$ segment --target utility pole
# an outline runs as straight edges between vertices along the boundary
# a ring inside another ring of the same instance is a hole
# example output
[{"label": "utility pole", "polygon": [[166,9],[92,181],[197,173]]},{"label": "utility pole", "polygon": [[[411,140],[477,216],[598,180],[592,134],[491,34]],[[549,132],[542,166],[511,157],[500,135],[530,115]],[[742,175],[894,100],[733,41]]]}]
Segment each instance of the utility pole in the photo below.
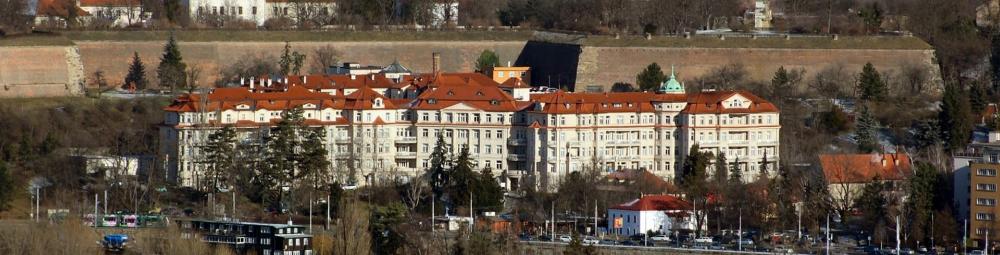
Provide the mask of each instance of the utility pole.
[{"label": "utility pole", "polygon": [[434,225],[435,223],[435,218],[434,220],[435,214],[435,202],[436,198],[433,193],[432,196],[432,201],[430,222],[432,233],[436,232],[435,231],[435,227]]},{"label": "utility pole", "polygon": [[95,196],[94,205],[94,212],[93,219],[94,227],[96,227],[100,226],[98,223],[98,217],[99,219],[98,212],[98,208],[99,198],[97,193],[95,193],[94,196]]},{"label": "utility pole", "polygon": [[963,254],[966,253],[967,253],[967,245],[966,247],[967,242],[968,222],[967,218],[966,220],[965,218],[963,225],[963,237],[962,242]]},{"label": "utility pole", "polygon": [[593,235],[596,237],[598,234],[597,230],[598,228],[598,211],[597,200],[595,200],[594,213],[594,226]]},{"label": "utility pole", "polygon": [[313,201],[312,197],[310,197],[309,204],[309,222],[308,220],[309,226],[309,231],[311,235],[313,232]]},{"label": "utility pole", "polygon": [[[474,219],[474,216],[473,197],[472,191],[470,189],[469,200],[470,204],[469,205],[470,225],[470,230],[475,231]],[[471,235],[471,231],[470,232]]]},{"label": "utility pole", "polygon": [[107,191],[105,188],[104,193],[104,205],[103,203],[104,209],[104,214],[107,214],[108,209],[107,208],[108,203],[107,198]]},{"label": "utility pole", "polygon": [[[896,222],[896,251],[898,255],[899,253],[900,251],[901,253],[900,236],[901,229],[900,224],[900,220],[898,214],[895,218]],[[988,239],[988,234],[987,236],[987,241]]]},{"label": "utility pole", "polygon": [[742,211],[741,208],[739,212],[738,229],[738,251],[742,251],[742,238],[743,240],[742,233]]},{"label": "utility pole", "polygon": [[827,216],[826,229],[826,255],[829,255],[830,253],[830,217],[829,212]]},{"label": "utility pole", "polygon": [[551,232],[551,241],[553,241],[554,242],[556,237],[555,232],[555,227],[556,221],[555,223],[554,205],[554,201],[552,201],[550,210],[551,208],[552,225],[550,226],[552,231]]},{"label": "utility pole", "polygon": [[327,197],[326,210],[326,218],[325,227],[328,231],[330,228],[330,224],[329,226],[330,220],[330,207],[331,199],[329,193]]}]

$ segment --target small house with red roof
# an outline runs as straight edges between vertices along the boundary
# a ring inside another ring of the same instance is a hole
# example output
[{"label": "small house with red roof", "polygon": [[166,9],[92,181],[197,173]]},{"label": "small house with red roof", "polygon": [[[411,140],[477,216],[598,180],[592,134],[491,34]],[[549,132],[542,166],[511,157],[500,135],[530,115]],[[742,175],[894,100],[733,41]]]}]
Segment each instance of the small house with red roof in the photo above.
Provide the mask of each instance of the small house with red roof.
[{"label": "small house with red roof", "polygon": [[696,223],[692,204],[679,197],[671,195],[645,195],[632,201],[614,206],[608,209],[608,228],[610,233],[627,236],[642,234],[649,232],[669,234],[674,231],[683,230],[693,231],[696,227]]},{"label": "small house with red roof", "polygon": [[853,202],[859,195],[866,184],[876,181],[889,183],[896,187],[901,187],[897,183],[902,182],[913,173],[912,163],[908,155],[904,153],[872,153],[868,154],[820,154],[819,159],[821,168],[828,183],[828,190],[832,197],[836,206],[841,210],[850,210],[853,206]]}]

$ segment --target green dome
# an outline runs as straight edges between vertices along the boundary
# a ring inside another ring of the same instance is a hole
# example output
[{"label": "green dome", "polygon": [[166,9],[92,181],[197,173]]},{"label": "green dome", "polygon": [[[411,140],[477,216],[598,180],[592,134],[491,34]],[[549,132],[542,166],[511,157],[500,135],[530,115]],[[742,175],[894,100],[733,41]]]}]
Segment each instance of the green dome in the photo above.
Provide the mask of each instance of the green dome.
[{"label": "green dome", "polygon": [[671,93],[675,94],[679,93],[683,94],[685,91],[683,85],[678,82],[676,78],[673,66],[671,68],[671,73],[670,78],[662,83],[659,92],[662,93]]}]

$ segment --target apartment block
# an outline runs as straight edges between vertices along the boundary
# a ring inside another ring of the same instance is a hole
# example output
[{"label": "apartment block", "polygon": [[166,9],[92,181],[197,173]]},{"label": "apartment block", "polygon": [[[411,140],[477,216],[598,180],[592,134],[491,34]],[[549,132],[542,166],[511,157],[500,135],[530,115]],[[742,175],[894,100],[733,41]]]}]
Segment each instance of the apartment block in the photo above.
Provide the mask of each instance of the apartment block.
[{"label": "apartment block", "polygon": [[[282,111],[298,107],[304,109],[305,125],[324,128],[327,132],[326,145],[333,172],[353,172],[360,185],[382,180],[405,179],[422,174],[430,165],[430,156],[440,136],[456,154],[467,147],[479,169],[491,169],[503,186],[511,190],[526,185],[551,191],[568,172],[587,170],[645,169],[669,181],[674,179],[690,147],[697,143],[704,152],[722,153],[749,173],[757,173],[764,160],[770,169],[778,164],[779,110],[769,102],[744,91],[710,91],[687,93],[673,77],[657,92],[599,93],[535,92],[516,77],[502,83],[477,73],[436,73],[401,75],[396,79],[388,79],[381,74],[359,75],[315,75],[243,79],[242,87],[218,88],[206,94],[188,94],[178,97],[165,110],[165,121],[161,127],[161,149],[169,177],[184,186],[198,187],[205,164],[202,149],[209,134],[227,125],[235,127],[239,132],[240,143],[252,147],[261,144],[269,129],[280,120]],[[748,180],[756,179],[756,174],[744,174]]]}]

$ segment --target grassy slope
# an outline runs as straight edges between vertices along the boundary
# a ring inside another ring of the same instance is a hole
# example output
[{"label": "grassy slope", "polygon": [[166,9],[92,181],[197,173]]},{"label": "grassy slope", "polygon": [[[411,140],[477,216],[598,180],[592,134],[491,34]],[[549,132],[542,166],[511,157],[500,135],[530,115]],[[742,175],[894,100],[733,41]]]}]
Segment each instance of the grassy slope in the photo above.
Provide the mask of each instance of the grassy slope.
[{"label": "grassy slope", "polygon": [[18,35],[20,36],[4,37],[0,38],[0,47],[15,46],[66,46],[73,45],[72,41],[63,36],[55,35],[28,35],[30,36]]}]

